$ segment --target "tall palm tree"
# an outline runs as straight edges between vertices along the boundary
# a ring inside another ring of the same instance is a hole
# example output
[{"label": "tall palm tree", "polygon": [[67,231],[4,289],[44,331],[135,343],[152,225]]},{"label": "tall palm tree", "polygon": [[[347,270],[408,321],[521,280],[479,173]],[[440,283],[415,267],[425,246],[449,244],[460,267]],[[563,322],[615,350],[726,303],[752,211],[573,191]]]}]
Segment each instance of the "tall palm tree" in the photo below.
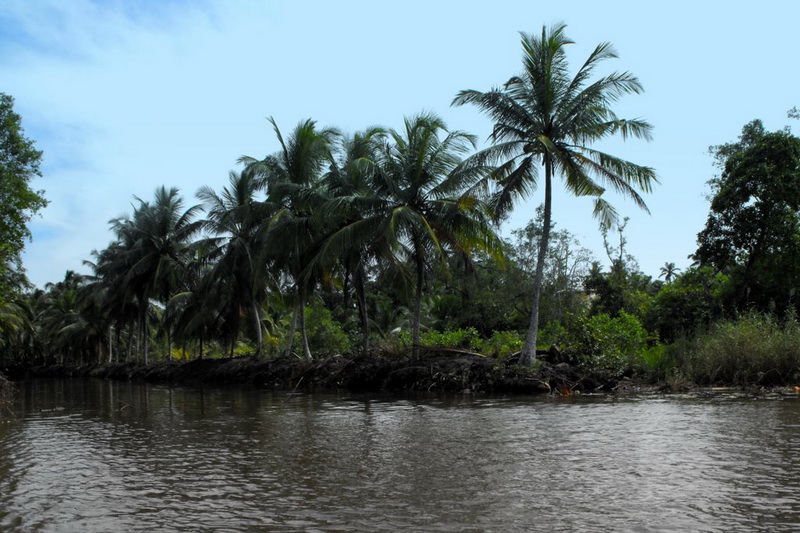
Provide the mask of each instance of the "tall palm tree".
[{"label": "tall palm tree", "polygon": [[186,266],[188,248],[193,242],[193,238],[202,230],[202,221],[196,218],[200,205],[185,208],[177,187],[168,189],[163,186],[157,189],[152,203],[136,198],[139,204],[131,218],[121,218],[112,221],[112,226],[125,248],[125,257],[119,264],[127,269],[125,280],[130,292],[135,295],[139,303],[141,335],[144,339],[144,361],[148,361],[148,331],[147,320],[150,298],[156,299],[165,307],[164,325],[166,329],[167,345],[167,356],[171,358],[172,338],[168,303],[172,296],[183,289],[182,274]]},{"label": "tall palm tree", "polygon": [[543,28],[540,36],[522,33],[523,73],[510,79],[501,87],[485,92],[470,90],[460,92],[453,101],[453,105],[474,104],[495,122],[489,139],[493,145],[473,156],[472,163],[481,166],[491,162],[498,164],[489,181],[497,186],[491,201],[498,217],[505,215],[516,200],[533,192],[540,183],[540,168],[544,169],[544,212],[543,229],[534,278],[534,295],[529,328],[522,354],[521,364],[531,364],[535,358],[544,262],[547,252],[551,226],[553,177],[560,174],[567,191],[577,196],[594,197],[594,213],[606,227],[612,227],[617,211],[602,197],[607,187],[630,198],[641,208],[648,210],[639,192],[650,192],[657,179],[653,169],[635,164],[589,147],[592,143],[613,135],[650,139],[651,125],[640,119],[627,120],[618,118],[610,107],[623,95],[642,92],[641,82],[629,72],[615,73],[589,81],[595,69],[602,61],[618,57],[610,43],[599,44],[574,76],[570,77],[565,47],[573,42],[565,36],[565,24],[559,23],[549,29]]},{"label": "tall palm tree", "polygon": [[[92,269],[93,275],[84,277],[84,290],[89,294],[93,304],[102,309],[103,313],[108,317],[109,325],[109,339],[116,344],[117,360],[123,360],[121,353],[122,335],[127,330],[127,350],[124,358],[127,362],[130,358],[135,326],[140,315],[138,303],[134,295],[127,290],[126,277],[131,266],[128,262],[128,252],[121,241],[117,240],[111,243],[104,249],[92,252],[93,260],[84,260],[84,265]],[[110,356],[113,351],[110,343]]]},{"label": "tall palm tree", "polygon": [[245,171],[256,175],[267,191],[268,202],[273,204],[275,210],[263,234],[262,244],[271,255],[275,267],[280,270],[289,278],[295,298],[295,308],[286,351],[291,353],[295,330],[299,318],[304,358],[311,359],[305,324],[305,307],[307,299],[317,280],[313,271],[307,268],[316,252],[321,236],[319,226],[314,217],[314,211],[324,202],[322,172],[330,160],[331,145],[339,132],[332,129],[318,129],[314,121],[306,120],[298,124],[288,137],[284,138],[274,119],[269,118],[280,145],[279,151],[260,160],[245,155],[239,160],[246,165]]},{"label": "tall palm tree", "polygon": [[251,172],[240,173],[230,172],[229,185],[219,194],[208,187],[202,187],[197,193],[207,214],[206,227],[214,237],[207,240],[210,249],[209,254],[214,260],[211,270],[206,275],[211,277],[214,283],[227,288],[224,307],[228,310],[228,320],[235,325],[236,332],[240,329],[239,320],[241,316],[249,314],[252,318],[257,344],[257,354],[261,353],[263,343],[261,306],[266,296],[267,274],[265,254],[261,253],[258,241],[260,228],[271,214],[266,203],[256,199],[259,188],[256,178]]},{"label": "tall palm tree", "polygon": [[488,213],[478,199],[466,193],[479,176],[475,169],[461,165],[463,155],[475,146],[474,136],[458,131],[448,131],[442,119],[433,114],[422,114],[405,120],[404,130],[391,130],[378,152],[376,170],[370,176],[372,195],[338,199],[342,209],[348,205],[362,214],[361,218],[337,230],[326,241],[322,249],[322,255],[339,255],[354,243],[369,242],[384,260],[391,260],[397,265],[408,265],[408,274],[414,287],[412,333],[414,354],[419,354],[421,309],[424,291],[436,264],[443,264],[448,253],[459,253],[469,256],[475,248],[499,252],[499,241],[492,230]]},{"label": "tall palm tree", "polygon": [[[337,149],[330,162],[330,168],[325,177],[326,191],[328,198],[318,211],[321,220],[329,232],[325,239],[334,237],[340,228],[346,228],[362,219],[368,204],[375,194],[372,184],[373,175],[378,171],[377,163],[379,150],[387,138],[384,128],[374,127],[353,135],[340,137]],[[370,239],[362,239],[352,238],[350,243],[339,248],[337,257],[332,258],[340,265],[344,300],[344,308],[348,310],[351,287],[355,295],[362,335],[362,353],[367,353],[369,349],[370,328],[367,308],[366,289],[367,272],[370,266],[381,254],[378,248],[378,242]]]},{"label": "tall palm tree", "polygon": [[47,346],[52,353],[58,356],[61,362],[71,359],[76,364],[96,363],[101,361],[103,348],[106,344],[106,334],[109,318],[102,308],[96,304],[93,296],[94,288],[86,284],[86,277],[68,271],[63,281],[53,284],[47,284],[45,293],[38,311],[37,321],[43,326],[41,332],[46,339]]},{"label": "tall palm tree", "polygon": [[660,268],[660,273],[659,277],[664,277],[666,283],[668,284],[674,279],[681,269],[676,267],[675,263],[671,262],[666,262],[664,266]]}]

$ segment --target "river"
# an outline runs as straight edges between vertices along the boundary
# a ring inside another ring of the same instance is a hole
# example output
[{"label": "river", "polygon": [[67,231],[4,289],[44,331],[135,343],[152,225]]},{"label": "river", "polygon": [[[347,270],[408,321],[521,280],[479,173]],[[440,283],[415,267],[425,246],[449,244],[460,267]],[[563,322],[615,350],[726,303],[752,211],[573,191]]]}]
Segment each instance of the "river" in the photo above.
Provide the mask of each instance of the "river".
[{"label": "river", "polygon": [[532,531],[800,531],[800,399],[792,397],[749,397],[742,395],[616,397],[612,396],[487,398],[479,396],[386,398],[345,394],[298,394],[250,389],[194,389],[83,379],[21,382],[14,415],[0,415],[0,531],[40,532],[263,531],[343,532],[410,531],[485,532]]}]

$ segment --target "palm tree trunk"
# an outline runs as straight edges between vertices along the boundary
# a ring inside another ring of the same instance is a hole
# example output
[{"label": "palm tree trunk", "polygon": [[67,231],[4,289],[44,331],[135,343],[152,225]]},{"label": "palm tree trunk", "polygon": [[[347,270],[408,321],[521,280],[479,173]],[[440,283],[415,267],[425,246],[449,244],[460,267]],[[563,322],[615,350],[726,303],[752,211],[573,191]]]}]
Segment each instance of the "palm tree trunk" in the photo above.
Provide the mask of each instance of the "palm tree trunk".
[{"label": "palm tree trunk", "polygon": [[343,308],[347,318],[349,314],[350,306],[350,283],[351,275],[358,275],[351,272],[349,261],[345,265],[345,272],[343,278]]},{"label": "palm tree trunk", "polygon": [[142,361],[142,330],[143,332],[141,317],[136,324],[136,340],[135,359],[138,363]]},{"label": "palm tree trunk", "polygon": [[164,291],[163,300],[165,302],[164,315],[164,326],[166,330],[167,340],[167,351],[165,359],[168,361],[173,361],[173,355],[172,348],[173,344],[172,339],[171,323],[170,310],[170,296],[168,291]]},{"label": "palm tree trunk", "polygon": [[550,234],[552,203],[552,165],[549,158],[545,158],[545,192],[544,215],[542,233],[537,256],[537,261],[534,280],[534,296],[529,327],[519,363],[521,365],[532,365],[535,359],[538,333],[539,313],[539,308],[543,282],[543,274]]},{"label": "palm tree trunk", "polygon": [[141,323],[143,339],[143,346],[144,364],[147,365],[148,363],[149,339],[149,333],[148,329],[147,314],[145,310],[144,318]]},{"label": "palm tree trunk", "polygon": [[308,343],[306,324],[305,315],[305,294],[303,294],[301,298],[300,309],[300,321],[301,337],[303,348],[303,354],[305,359],[309,360],[309,361],[313,359]]},{"label": "palm tree trunk", "polygon": [[420,330],[421,314],[421,307],[423,290],[424,274],[424,263],[421,256],[421,247],[418,246],[416,259],[417,273],[414,307],[412,345],[412,355],[417,358],[420,354],[421,336]]},{"label": "palm tree trunk", "polygon": [[300,308],[300,304],[297,304],[294,311],[289,333],[287,345],[285,352],[287,356],[292,353],[294,338],[297,328],[298,319],[298,315]]},{"label": "palm tree trunk", "polygon": [[259,307],[255,299],[252,303],[252,307],[254,323],[256,333],[257,343],[257,347],[255,355],[257,359],[261,354],[262,349],[263,345],[263,336],[261,320],[259,311]]},{"label": "palm tree trunk", "polygon": [[138,339],[137,344],[137,351],[139,351],[140,361],[143,360],[144,364],[148,364],[149,339],[148,322],[148,311],[147,313],[148,300],[146,296],[142,296],[140,299],[140,304],[142,308],[140,311]]},{"label": "palm tree trunk", "polygon": [[363,339],[362,344],[362,354],[365,355],[369,352],[369,324],[367,310],[367,305],[365,293],[363,265],[360,265],[354,274],[354,288],[356,293],[359,316],[360,320]]},{"label": "palm tree trunk", "polygon": [[127,341],[128,343],[126,351],[126,358],[125,362],[132,362],[132,356],[134,341],[134,331],[133,324],[128,323],[128,329],[128,336],[127,334],[128,339]]}]

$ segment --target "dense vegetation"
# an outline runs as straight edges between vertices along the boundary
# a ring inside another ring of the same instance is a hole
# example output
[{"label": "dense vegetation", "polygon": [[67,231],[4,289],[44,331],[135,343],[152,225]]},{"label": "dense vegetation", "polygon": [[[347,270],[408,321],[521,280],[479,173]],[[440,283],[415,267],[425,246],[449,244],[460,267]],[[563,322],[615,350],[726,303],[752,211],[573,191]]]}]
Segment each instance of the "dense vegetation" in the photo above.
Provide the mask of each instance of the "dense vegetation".
[{"label": "dense vegetation", "polygon": [[0,92],[0,306],[12,296],[14,287],[24,282],[20,258],[26,239],[30,238],[28,223],[33,215],[47,204],[42,192],[31,189],[31,180],[41,175],[39,167],[42,155],[41,151],[36,150],[33,141],[25,137],[21,122],[21,118],[13,109],[14,99],[10,96]]},{"label": "dense vegetation", "polygon": [[[475,104],[495,121],[490,148],[475,153],[475,136],[448,128],[433,112],[409,117],[401,130],[373,128],[348,136],[307,119],[286,133],[272,122],[280,150],[264,157],[242,157],[222,191],[201,187],[191,199],[174,188],[158,187],[152,199],[137,199],[133,214],[109,222],[115,239],[86,262],[93,274],[67,273],[63,281],[30,291],[19,268],[5,267],[4,284],[13,286],[0,301],[0,359],[39,365],[196,359],[248,355],[263,359],[289,353],[308,360],[347,354],[419,357],[435,349],[453,354],[474,353],[527,366],[533,363],[536,348],[549,351],[550,361],[576,368],[594,384],[635,376],[672,383],[784,384],[800,378],[800,330],[796,321],[800,300],[800,140],[787,131],[767,132],[758,120],[746,125],[738,141],[711,148],[721,173],[710,181],[712,204],[706,227],[699,233],[695,262],[683,271],[666,261],[658,280],[643,274],[626,247],[626,219],[620,220],[605,195],[606,186],[645,207],[639,192],[649,192],[655,182],[654,171],[594,150],[588,144],[611,134],[648,138],[648,123],[618,119],[609,106],[624,94],[642,90],[636,78],[626,72],[589,80],[598,61],[616,57],[608,44],[599,45],[575,77],[567,76],[564,27],[556,26],[537,37],[523,35],[524,72],[496,90],[460,92],[455,104]],[[568,231],[556,226],[549,199],[556,175],[572,194],[594,197],[605,245],[608,269]],[[536,190],[543,168],[544,202],[533,220],[505,240],[494,231],[516,199]],[[38,170],[38,151],[25,170],[2,166],[26,183]],[[29,204],[14,235],[25,236],[24,222],[44,200],[27,192]],[[18,237],[3,237],[7,250],[19,250]]]}]

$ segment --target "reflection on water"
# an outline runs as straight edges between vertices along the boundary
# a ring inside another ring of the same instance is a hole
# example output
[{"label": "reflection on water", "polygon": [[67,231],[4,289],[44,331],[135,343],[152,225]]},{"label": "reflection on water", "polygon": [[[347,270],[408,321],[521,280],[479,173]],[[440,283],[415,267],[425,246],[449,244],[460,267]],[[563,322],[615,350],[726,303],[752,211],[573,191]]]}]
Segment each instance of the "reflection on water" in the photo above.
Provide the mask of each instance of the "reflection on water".
[{"label": "reflection on water", "polygon": [[392,400],[344,395],[295,395],[257,390],[179,389],[89,380],[44,380],[21,384],[16,420],[0,419],[0,530],[7,531],[514,531],[796,531],[800,525],[800,498],[797,494],[800,471],[800,399],[734,399],[585,397],[562,402],[544,398],[425,398]]}]

